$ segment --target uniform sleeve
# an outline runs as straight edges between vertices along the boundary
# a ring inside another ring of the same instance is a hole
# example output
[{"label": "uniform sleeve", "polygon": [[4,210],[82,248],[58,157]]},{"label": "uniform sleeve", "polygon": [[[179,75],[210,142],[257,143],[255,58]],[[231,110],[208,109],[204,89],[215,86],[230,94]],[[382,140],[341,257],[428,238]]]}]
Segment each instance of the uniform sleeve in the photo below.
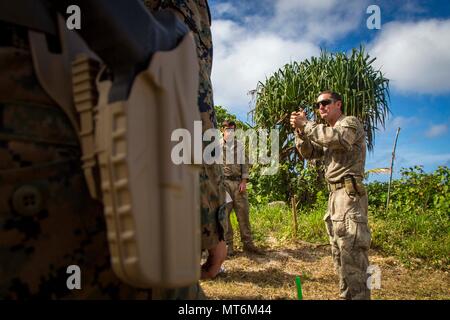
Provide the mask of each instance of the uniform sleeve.
[{"label": "uniform sleeve", "polygon": [[322,157],[324,153],[323,151],[323,147],[318,144],[311,141],[305,134],[300,132],[297,129],[295,132],[295,144],[297,149],[301,155],[304,159],[317,159]]},{"label": "uniform sleeve", "polygon": [[362,128],[362,127],[358,119],[354,117],[347,117],[334,127],[330,127],[323,124],[317,124],[312,122],[308,122],[304,130],[304,134],[310,141],[330,150],[337,150],[339,149],[348,151],[352,151],[352,146],[356,140],[358,133]]},{"label": "uniform sleeve", "polygon": [[240,170],[241,178],[244,179],[248,179],[249,177],[249,160],[248,155],[245,149],[245,145],[239,142],[237,142],[237,151],[236,149],[239,158]]},{"label": "uniform sleeve", "polygon": [[242,164],[241,167],[242,173],[241,178],[244,179],[248,179],[249,177],[249,168],[248,159],[246,155],[246,160],[245,164]]}]

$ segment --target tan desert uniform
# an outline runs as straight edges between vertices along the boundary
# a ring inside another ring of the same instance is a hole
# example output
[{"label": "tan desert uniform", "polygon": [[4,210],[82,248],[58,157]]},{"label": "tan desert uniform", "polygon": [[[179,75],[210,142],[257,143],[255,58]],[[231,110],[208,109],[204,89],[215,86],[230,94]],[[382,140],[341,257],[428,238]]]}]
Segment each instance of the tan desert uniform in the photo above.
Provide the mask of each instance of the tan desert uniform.
[{"label": "tan desert uniform", "polygon": [[362,181],[363,177],[366,152],[365,133],[361,122],[355,117],[342,115],[333,127],[314,123],[309,121],[305,127],[303,133],[296,131],[296,145],[302,156],[306,159],[324,158],[326,169],[325,177],[329,185],[330,193],[329,197],[328,210],[324,218],[332,247],[332,255],[340,280],[340,293],[342,298],[351,299],[370,299],[370,291],[367,287],[368,250],[370,246],[371,236],[368,226],[367,212],[368,208],[367,195]]},{"label": "tan desert uniform", "polygon": [[[248,179],[249,175],[248,173],[249,169],[248,160],[244,149],[241,143],[236,140],[235,139],[234,144],[227,143],[222,139],[223,151],[223,168],[225,179],[224,183],[226,190],[229,194],[231,196],[232,202],[227,205],[227,214],[228,224],[225,240],[229,246],[233,244],[233,230],[231,224],[230,215],[233,208],[234,208],[240,230],[241,240],[244,246],[253,246],[249,218],[249,205],[247,191],[239,192],[239,185],[242,179]],[[227,158],[227,153],[229,154],[228,159]]]}]

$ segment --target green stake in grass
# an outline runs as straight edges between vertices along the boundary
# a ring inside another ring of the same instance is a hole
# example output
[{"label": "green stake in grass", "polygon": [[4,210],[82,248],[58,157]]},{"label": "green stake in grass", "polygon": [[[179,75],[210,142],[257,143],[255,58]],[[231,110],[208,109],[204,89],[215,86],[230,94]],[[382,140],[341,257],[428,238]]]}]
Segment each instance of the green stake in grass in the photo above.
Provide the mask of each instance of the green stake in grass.
[{"label": "green stake in grass", "polygon": [[303,296],[302,298],[302,290],[300,278],[299,276],[296,276],[296,283],[298,296],[298,300],[302,300]]}]

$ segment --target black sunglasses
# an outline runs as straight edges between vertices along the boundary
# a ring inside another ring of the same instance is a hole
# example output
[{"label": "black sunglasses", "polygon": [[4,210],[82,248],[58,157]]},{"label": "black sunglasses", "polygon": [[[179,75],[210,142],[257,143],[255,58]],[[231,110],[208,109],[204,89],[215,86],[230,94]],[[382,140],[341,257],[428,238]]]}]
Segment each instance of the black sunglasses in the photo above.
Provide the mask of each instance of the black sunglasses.
[{"label": "black sunglasses", "polygon": [[333,99],[325,99],[323,100],[322,100],[316,103],[315,106],[316,108],[320,108],[321,105],[326,106],[336,101]]}]

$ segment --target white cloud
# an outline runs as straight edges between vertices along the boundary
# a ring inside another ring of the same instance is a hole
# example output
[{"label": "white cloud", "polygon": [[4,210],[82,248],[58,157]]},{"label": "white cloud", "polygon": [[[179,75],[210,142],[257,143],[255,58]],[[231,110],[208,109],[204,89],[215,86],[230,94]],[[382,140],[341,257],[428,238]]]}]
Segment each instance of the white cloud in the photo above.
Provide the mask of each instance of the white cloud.
[{"label": "white cloud", "polygon": [[[319,44],[334,42],[359,27],[365,27],[364,17],[369,0],[350,0],[343,4],[337,0],[325,0],[321,1],[309,0],[259,0],[260,9],[255,12],[254,5],[245,1],[235,2],[232,7],[229,2],[222,2],[213,6],[212,10],[217,16],[212,22],[212,28],[214,48],[214,59],[212,75],[215,103],[227,107],[233,112],[242,115],[249,111],[248,105],[251,99],[247,92],[256,88],[258,81],[262,81],[287,63],[317,56],[320,52]],[[223,19],[227,14],[231,16],[233,20]]]},{"label": "white cloud", "polygon": [[439,124],[441,125],[432,125],[428,131],[426,132],[426,136],[430,138],[436,137],[441,135],[447,132],[448,130],[448,125],[444,124]]},{"label": "white cloud", "polygon": [[423,4],[415,2],[416,1],[406,0],[405,2],[405,0],[402,3],[402,5],[399,9],[397,4],[396,6],[397,10],[400,9],[400,11],[405,13],[412,14],[419,14],[427,12],[427,10],[423,5]]},{"label": "white cloud", "polygon": [[332,42],[341,37],[346,35],[351,31],[359,27],[366,27],[363,19],[370,1],[366,0],[349,0],[344,2],[337,0],[324,0],[320,1],[314,0],[278,0],[274,2],[275,15],[270,24],[271,28],[287,36],[296,36],[300,35],[305,39],[313,41],[321,41]]},{"label": "white cloud", "polygon": [[387,121],[386,126],[384,131],[387,132],[395,131],[396,129],[400,127],[401,129],[410,126],[419,122],[419,120],[417,117],[413,116],[411,117],[398,116],[391,118]]},{"label": "white cloud", "polygon": [[448,165],[450,161],[450,153],[444,153],[438,154],[418,152],[412,151],[405,149],[404,150],[400,149],[397,153],[397,165],[400,169],[400,167],[411,167],[417,165],[429,166]]},{"label": "white cloud", "polygon": [[238,13],[238,12],[237,8],[230,3],[227,2],[216,4],[214,8],[219,16],[226,14],[228,14],[233,15]]},{"label": "white cloud", "polygon": [[372,55],[377,57],[376,65],[381,68],[386,77],[391,79],[391,85],[395,88],[401,91],[408,92],[438,94],[450,92],[450,40],[450,20],[438,20],[433,19],[413,23],[415,22],[393,22],[382,25],[381,33],[370,46],[369,50]]},{"label": "white cloud", "polygon": [[214,60],[212,77],[214,90],[214,99],[216,104],[220,104],[230,108],[235,112],[249,111],[247,106],[251,99],[246,93],[256,88],[258,81],[262,81],[288,62],[301,60],[319,54],[320,49],[308,41],[296,41],[283,39],[278,35],[270,33],[257,33],[246,29],[229,20],[216,20],[212,27],[214,46]]}]

